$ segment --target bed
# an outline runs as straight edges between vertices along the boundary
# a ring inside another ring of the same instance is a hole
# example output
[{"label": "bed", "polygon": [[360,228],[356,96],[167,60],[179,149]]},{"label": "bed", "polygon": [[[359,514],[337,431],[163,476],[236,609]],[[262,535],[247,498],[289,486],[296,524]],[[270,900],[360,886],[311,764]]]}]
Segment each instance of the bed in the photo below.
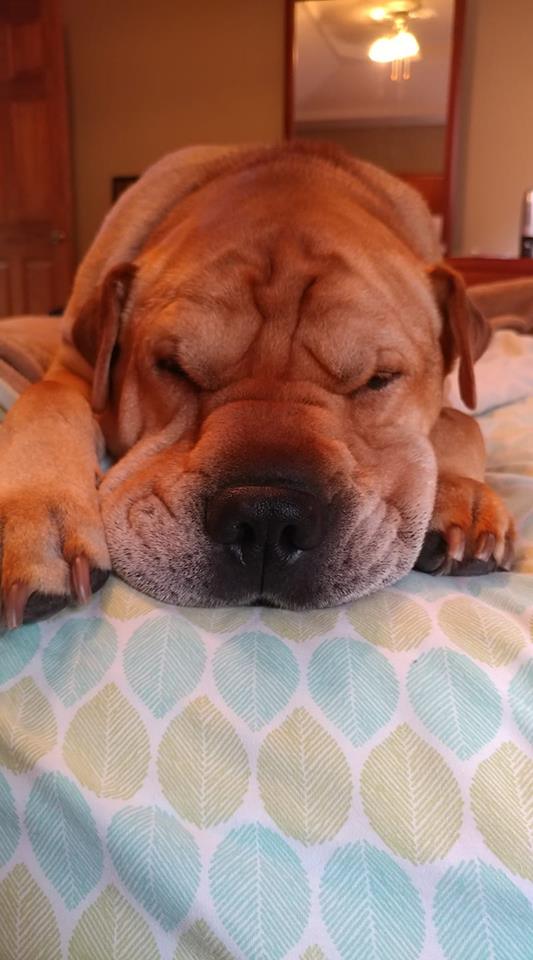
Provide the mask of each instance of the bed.
[{"label": "bed", "polygon": [[491,482],[514,510],[520,535],[517,569],[484,577],[435,579],[413,572],[393,587],[338,609],[299,614],[269,609],[177,609],[149,600],[112,577],[90,604],[0,637],[0,960],[385,960],[530,960],[533,955],[533,646],[533,359],[531,339],[502,331],[481,363],[482,426],[488,445]]}]

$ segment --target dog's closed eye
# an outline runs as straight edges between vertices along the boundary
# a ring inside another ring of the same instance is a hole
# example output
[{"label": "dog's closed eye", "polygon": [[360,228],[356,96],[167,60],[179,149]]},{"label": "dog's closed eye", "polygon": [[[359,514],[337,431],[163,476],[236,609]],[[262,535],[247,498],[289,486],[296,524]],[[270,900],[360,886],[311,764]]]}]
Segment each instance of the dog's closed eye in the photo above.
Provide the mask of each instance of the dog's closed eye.
[{"label": "dog's closed eye", "polygon": [[366,389],[374,391],[379,391],[384,389],[403,375],[398,371],[385,371],[383,372],[379,372],[375,374],[364,384],[363,389]]},{"label": "dog's closed eye", "polygon": [[175,378],[195,385],[191,378],[174,356],[161,356],[155,362],[155,367],[160,372],[170,374]]}]

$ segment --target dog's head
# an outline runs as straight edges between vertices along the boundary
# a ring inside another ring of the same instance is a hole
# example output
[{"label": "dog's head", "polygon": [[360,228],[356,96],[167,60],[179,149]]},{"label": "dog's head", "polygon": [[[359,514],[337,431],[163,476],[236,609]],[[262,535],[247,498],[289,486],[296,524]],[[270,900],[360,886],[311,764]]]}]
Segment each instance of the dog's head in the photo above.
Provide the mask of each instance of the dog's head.
[{"label": "dog's head", "polygon": [[[394,203],[382,192],[353,191],[350,172],[311,152],[280,149],[266,162],[242,163],[209,180],[183,200],[154,231],[133,263],[116,266],[74,323],[73,341],[94,367],[93,400],[111,451],[119,458],[102,483],[102,508],[114,569],[132,585],[160,599],[190,605],[263,603],[298,608],[332,605],[362,595],[405,574],[413,565],[429,522],[434,498],[436,471],[429,435],[441,407],[443,377],[459,355],[464,398],[473,402],[472,363],[486,334],[481,319],[469,308],[459,280],[442,266],[431,270],[395,222]],[[420,216],[419,202],[408,192],[416,216]]]}]

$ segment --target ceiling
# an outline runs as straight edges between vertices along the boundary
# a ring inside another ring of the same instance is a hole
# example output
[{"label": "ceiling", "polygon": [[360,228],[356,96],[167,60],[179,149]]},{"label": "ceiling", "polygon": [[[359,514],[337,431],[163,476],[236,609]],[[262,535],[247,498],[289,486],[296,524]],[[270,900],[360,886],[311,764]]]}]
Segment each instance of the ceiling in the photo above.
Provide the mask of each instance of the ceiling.
[{"label": "ceiling", "polygon": [[295,122],[297,126],[352,126],[386,124],[445,124],[446,116],[454,0],[428,0],[422,4],[421,17],[411,20],[409,29],[417,36],[421,49],[421,57],[411,64],[411,79],[394,83],[390,78],[390,65],[373,63],[368,57],[368,49],[373,40],[390,31],[390,24],[373,22],[368,12],[379,4],[361,0],[307,0],[295,3]]}]

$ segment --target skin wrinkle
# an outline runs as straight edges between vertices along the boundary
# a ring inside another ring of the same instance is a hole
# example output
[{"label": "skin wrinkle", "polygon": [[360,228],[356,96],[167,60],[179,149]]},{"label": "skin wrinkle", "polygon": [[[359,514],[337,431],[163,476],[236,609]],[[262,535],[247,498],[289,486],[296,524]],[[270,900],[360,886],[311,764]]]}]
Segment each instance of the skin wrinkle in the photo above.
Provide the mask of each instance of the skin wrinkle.
[{"label": "skin wrinkle", "polygon": [[317,277],[312,277],[305,283],[297,305],[296,320],[290,336],[289,347],[287,357],[287,361],[283,373],[286,378],[290,378],[290,372],[292,368],[295,348],[295,343],[303,318],[303,306],[306,301],[308,293],[317,280]]},{"label": "skin wrinkle", "polygon": [[325,362],[318,357],[312,347],[307,344],[303,343],[303,347],[329,380],[334,380],[336,379],[342,383],[348,379],[348,375],[338,375],[336,371],[332,371]]},{"label": "skin wrinkle", "polygon": [[[426,300],[428,308],[428,320],[432,317],[431,305],[432,301],[427,278],[423,287],[420,283],[421,269],[412,256],[406,263],[405,258],[391,256],[387,262],[387,283],[383,284],[383,276],[376,263],[367,258],[364,262],[364,270],[361,269],[362,265],[355,268],[361,271],[361,278],[370,290],[368,296],[374,297],[376,303],[385,303],[381,318],[376,317],[376,322],[387,323],[388,316],[392,313],[402,328],[402,332],[410,345],[423,346],[426,341],[426,331],[412,324],[410,313],[399,310],[397,305],[405,299],[406,286],[413,298],[413,302]],[[435,342],[440,332],[435,323]]]},{"label": "skin wrinkle", "polygon": [[[243,349],[240,355],[232,360],[225,371],[218,373],[218,385],[216,380],[212,380],[209,386],[203,383],[204,389],[214,390],[222,382],[231,378],[232,374],[235,374],[239,367],[246,363],[256,347],[260,326],[255,326],[250,332],[247,345]],[[177,357],[181,362],[180,346],[183,351],[183,344],[184,338],[175,337],[174,341],[177,351]],[[209,378],[209,373],[206,377]]]},{"label": "skin wrinkle", "polygon": [[[407,357],[412,357],[415,352],[421,353],[422,351],[416,336],[409,335],[408,331],[402,333],[401,342],[395,343],[391,345],[389,340],[380,343],[364,342],[360,353],[372,349],[379,355],[379,352],[397,354],[399,364],[405,366]],[[314,344],[308,340],[305,345],[326,369],[329,375],[333,374],[341,381],[349,380],[352,368],[357,365],[351,355],[344,355],[340,357],[336,354],[335,360],[344,364],[344,369],[329,369],[324,353],[325,349],[331,349],[331,340],[326,344],[319,338],[318,342],[322,355],[319,359]],[[376,317],[376,324],[371,335],[375,339],[380,330],[380,322]],[[381,320],[381,326],[386,327],[386,323]],[[372,375],[374,371],[370,370],[368,376]],[[412,366],[412,358],[409,365]],[[368,362],[368,368],[372,364]],[[378,362],[377,357],[374,364]]]},{"label": "skin wrinkle", "polygon": [[169,515],[174,522],[177,519],[171,508],[165,499],[157,490],[155,486],[152,488],[151,495],[153,496],[160,502],[167,511]]},{"label": "skin wrinkle", "polygon": [[[276,309],[279,301],[283,302],[285,298],[281,295],[276,296],[276,278],[279,287],[284,288],[284,279],[283,270],[279,268],[270,246],[264,256],[264,267],[258,279],[251,283],[252,294],[254,305],[263,322],[263,328],[267,323],[277,321],[268,303],[274,299]],[[286,361],[279,364],[279,375],[286,378],[291,371],[294,342],[302,317],[302,308],[307,292],[316,280],[315,276],[310,279],[305,278],[296,306],[294,322],[287,331],[288,343],[286,353]],[[282,258],[283,245],[288,243],[283,230],[277,236],[278,258]],[[284,326],[288,328],[288,310],[284,310]],[[290,261],[290,256],[288,252],[285,259]]]},{"label": "skin wrinkle", "polygon": [[297,310],[298,312],[298,317],[301,318],[304,306],[306,302],[309,293],[313,287],[319,280],[319,275],[314,275],[309,278],[306,282],[301,293]]},{"label": "skin wrinkle", "polygon": [[[268,322],[269,319],[268,312],[261,303],[261,299],[258,290],[258,284],[252,284],[251,287],[253,305],[263,323]],[[249,347],[246,353],[250,351],[255,342],[255,337]]]}]

